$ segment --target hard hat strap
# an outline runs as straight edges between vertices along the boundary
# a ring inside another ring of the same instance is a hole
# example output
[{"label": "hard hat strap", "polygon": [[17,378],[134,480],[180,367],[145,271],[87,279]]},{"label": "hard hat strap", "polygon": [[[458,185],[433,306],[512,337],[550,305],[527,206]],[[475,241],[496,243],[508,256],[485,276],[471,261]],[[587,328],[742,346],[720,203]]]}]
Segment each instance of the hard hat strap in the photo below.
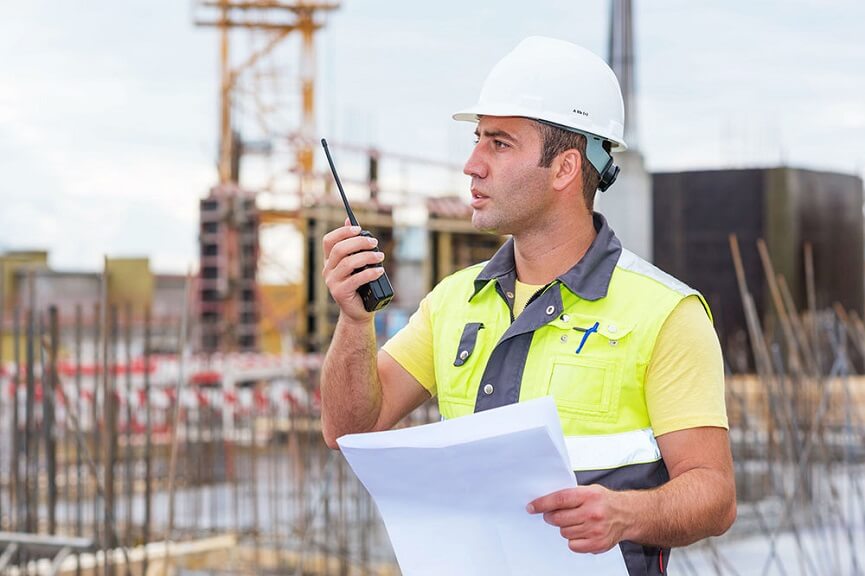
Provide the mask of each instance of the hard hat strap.
[{"label": "hard hat strap", "polygon": [[602,175],[612,160],[611,156],[604,148],[602,139],[593,135],[580,132],[585,135],[587,140],[586,149],[586,156],[590,163],[594,166],[598,173]]},{"label": "hard hat strap", "polygon": [[595,167],[600,176],[598,188],[601,192],[606,191],[615,181],[619,172],[619,167],[614,164],[612,157],[603,146],[603,140],[599,137],[589,134],[585,134],[587,140],[586,151],[586,155],[590,163]]},{"label": "hard hat strap", "polygon": [[617,177],[620,169],[613,162],[612,155],[603,147],[604,139],[593,134],[556,123],[545,120],[535,118],[534,120],[540,123],[568,131],[583,135],[586,139],[586,157],[599,174],[600,178],[598,189],[603,192],[613,184]]},{"label": "hard hat strap", "polygon": [[595,135],[560,124],[543,119],[533,118],[537,122],[550,126],[571,132],[583,135],[586,139],[586,156],[589,161],[595,168],[602,175],[612,159],[611,155],[604,149],[603,145],[604,139]]}]

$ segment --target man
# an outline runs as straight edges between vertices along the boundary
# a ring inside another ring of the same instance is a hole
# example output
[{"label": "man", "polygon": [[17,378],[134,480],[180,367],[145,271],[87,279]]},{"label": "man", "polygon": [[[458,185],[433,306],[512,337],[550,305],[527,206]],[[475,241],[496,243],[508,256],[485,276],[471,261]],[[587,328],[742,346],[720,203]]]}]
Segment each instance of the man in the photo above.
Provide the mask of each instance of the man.
[{"label": "man", "polygon": [[698,293],[624,249],[602,216],[592,212],[595,190],[609,188],[618,172],[608,151],[623,148],[623,101],[615,75],[598,56],[570,43],[545,38],[528,38],[496,65],[483,86],[478,105],[454,117],[477,122],[476,145],[463,170],[470,177],[474,227],[512,237],[488,262],[458,272],[444,280],[425,298],[407,326],[376,353],[373,319],[364,309],[355,289],[381,274],[381,268],[354,270],[382,261],[381,253],[368,251],[375,242],[347,225],[324,236],[326,282],[341,311],[322,373],[322,421],[326,443],[335,449],[336,438],[346,433],[388,429],[431,396],[435,394],[445,419],[549,394],[555,398],[579,487],[537,498],[526,509],[558,527],[572,551],[598,553],[619,545],[631,574],[664,574],[670,549],[727,531],[735,517],[735,491],[724,401],[722,359],[707,305]]}]

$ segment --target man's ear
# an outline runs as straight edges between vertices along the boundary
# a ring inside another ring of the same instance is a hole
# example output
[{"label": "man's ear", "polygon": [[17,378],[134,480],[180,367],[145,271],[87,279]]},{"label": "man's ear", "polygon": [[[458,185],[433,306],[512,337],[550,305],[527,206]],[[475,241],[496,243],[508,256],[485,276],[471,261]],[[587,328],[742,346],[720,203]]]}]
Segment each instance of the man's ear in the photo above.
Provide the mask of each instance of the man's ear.
[{"label": "man's ear", "polygon": [[582,177],[583,163],[583,156],[575,149],[571,149],[561,152],[553,161],[552,167],[553,179],[553,188],[558,191],[565,189],[580,181]]}]

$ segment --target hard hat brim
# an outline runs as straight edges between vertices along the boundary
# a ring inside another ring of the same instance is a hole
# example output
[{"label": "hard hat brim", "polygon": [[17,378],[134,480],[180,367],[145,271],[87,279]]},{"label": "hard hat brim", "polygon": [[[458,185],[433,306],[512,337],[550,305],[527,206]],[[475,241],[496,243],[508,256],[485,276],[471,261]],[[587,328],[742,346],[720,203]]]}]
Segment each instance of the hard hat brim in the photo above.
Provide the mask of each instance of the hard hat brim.
[{"label": "hard hat brim", "polygon": [[[567,118],[556,118],[551,115],[549,118],[537,118],[537,111],[509,104],[500,106],[485,104],[471,107],[453,114],[452,118],[457,121],[478,122],[481,116],[510,117],[520,117],[533,120],[542,120],[559,125],[564,129],[568,129],[567,124],[569,123]],[[611,151],[620,152],[627,150],[627,144],[622,140],[599,134],[600,130],[584,130],[573,128],[574,132],[585,132],[599,137],[611,143]]]}]

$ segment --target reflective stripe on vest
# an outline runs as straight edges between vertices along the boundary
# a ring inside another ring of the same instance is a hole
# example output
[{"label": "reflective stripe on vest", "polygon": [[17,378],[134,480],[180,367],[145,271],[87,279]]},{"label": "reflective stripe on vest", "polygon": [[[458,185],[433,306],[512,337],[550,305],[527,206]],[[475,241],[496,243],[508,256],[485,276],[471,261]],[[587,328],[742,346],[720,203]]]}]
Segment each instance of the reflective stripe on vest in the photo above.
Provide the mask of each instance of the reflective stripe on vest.
[{"label": "reflective stripe on vest", "polygon": [[606,470],[625,466],[655,462],[661,459],[660,450],[651,428],[621,433],[608,435],[576,436],[565,436],[565,444],[570,460],[572,470],[576,471],[597,470]]}]

